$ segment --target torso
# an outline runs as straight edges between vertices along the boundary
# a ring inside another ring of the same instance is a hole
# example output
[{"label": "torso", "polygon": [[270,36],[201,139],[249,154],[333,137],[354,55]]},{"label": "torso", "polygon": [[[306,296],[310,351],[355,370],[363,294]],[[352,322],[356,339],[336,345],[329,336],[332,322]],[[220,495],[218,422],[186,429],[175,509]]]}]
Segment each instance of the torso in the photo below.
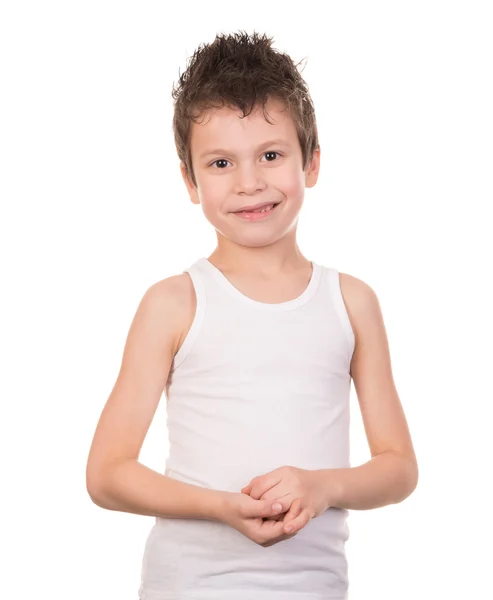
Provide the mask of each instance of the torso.
[{"label": "torso", "polygon": [[[176,317],[176,330],[174,352],[175,356],[181,347],[188,333],[193,322],[196,309],[196,299],[192,283],[187,273],[183,273],[175,276],[169,279],[174,279],[174,291],[179,301],[179,305],[182,309],[177,312]],[[352,303],[351,298],[356,292],[355,286],[360,280],[348,274],[340,272],[340,284],[343,297],[353,329],[356,334],[354,319],[351,318],[351,307]],[[264,302],[282,302],[292,297],[296,297],[301,292],[297,291],[284,294],[285,298],[273,297],[264,298],[251,296],[255,299]],[[249,290],[241,290],[245,295],[250,295]]]},{"label": "torso", "polygon": [[[305,283],[301,275],[283,281],[237,282],[236,291],[201,258],[186,271],[165,281],[167,335],[174,338],[167,355],[176,357],[166,388],[169,453],[164,474],[177,480],[212,489],[236,492],[259,473],[265,473],[285,463],[308,469],[349,468],[349,364],[354,340],[340,301],[357,306],[365,297],[355,279],[318,264],[310,294],[297,303]],[[271,590],[273,579],[265,569],[264,551],[218,520],[158,518],[147,540],[143,562],[141,596],[152,598],[152,590],[162,589],[163,600],[179,589],[187,594],[196,581],[207,585],[210,599],[250,598],[250,591],[240,592],[246,583],[270,591],[258,598],[286,598],[286,589]],[[331,507],[313,523],[309,523],[297,537],[268,549],[273,570],[295,589],[290,596],[305,592],[307,583],[299,575],[309,570],[313,598],[329,588],[344,598],[347,586],[347,563],[343,547],[348,535],[345,511]],[[284,304],[289,306],[268,308],[259,304]],[[222,581],[217,579],[219,558]],[[349,293],[341,294],[349,286]]]}]

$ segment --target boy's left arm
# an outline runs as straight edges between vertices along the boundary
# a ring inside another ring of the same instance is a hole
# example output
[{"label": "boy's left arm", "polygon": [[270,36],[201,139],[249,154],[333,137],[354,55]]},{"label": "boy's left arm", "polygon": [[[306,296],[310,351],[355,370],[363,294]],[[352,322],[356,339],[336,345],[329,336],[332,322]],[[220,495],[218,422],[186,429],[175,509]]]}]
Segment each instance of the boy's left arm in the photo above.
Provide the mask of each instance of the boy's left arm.
[{"label": "boy's left arm", "polygon": [[282,502],[290,507],[287,512],[279,516],[286,524],[285,533],[290,525],[297,532],[312,519],[331,507],[359,510],[371,509],[401,502],[413,492],[418,483],[418,466],[406,419],[393,379],[388,341],[380,306],[377,297],[372,288],[362,281],[347,274],[341,273],[340,280],[343,297],[355,337],[355,346],[351,362],[350,371],[356,389],[364,426],[372,458],[368,462],[356,467],[309,470],[291,466],[283,466],[253,478],[241,491],[255,498]]},{"label": "boy's left arm", "polygon": [[362,416],[364,427],[372,458],[361,466],[338,469],[324,469],[317,471],[321,487],[327,491],[327,506],[359,510],[376,508],[403,501],[415,490],[418,480],[418,466],[407,422],[395,385],[393,378],[388,340],[382,314],[377,296],[371,287],[362,281],[345,273],[340,273],[341,290],[355,336],[355,347],[350,368]]}]

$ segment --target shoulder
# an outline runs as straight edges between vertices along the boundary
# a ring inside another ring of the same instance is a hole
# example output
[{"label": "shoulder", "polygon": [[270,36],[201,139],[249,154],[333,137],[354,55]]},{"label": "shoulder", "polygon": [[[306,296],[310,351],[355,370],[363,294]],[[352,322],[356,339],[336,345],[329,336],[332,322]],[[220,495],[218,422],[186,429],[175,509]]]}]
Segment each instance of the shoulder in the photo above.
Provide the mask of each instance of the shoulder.
[{"label": "shoulder", "polygon": [[180,273],[160,280],[151,285],[145,292],[141,302],[152,313],[153,319],[157,326],[162,325],[162,328],[172,332],[174,341],[174,351],[177,352],[193,320],[196,308],[196,300],[193,283],[188,273]]},{"label": "shoulder", "polygon": [[172,306],[180,306],[191,302],[193,294],[193,286],[190,278],[187,273],[182,273],[167,277],[158,281],[153,284],[146,290],[145,295],[152,303],[159,304],[163,303]]},{"label": "shoulder", "polygon": [[368,283],[358,278],[347,273],[340,272],[339,277],[341,292],[354,333],[357,343],[368,322],[382,321],[381,308],[376,292]]},{"label": "shoulder", "polygon": [[185,273],[181,274],[173,275],[158,281],[148,287],[142,297],[140,304],[147,309],[154,312],[159,315],[162,311],[171,310],[175,311],[186,306],[191,302],[193,294],[193,288],[189,276]]},{"label": "shoulder", "polygon": [[367,283],[361,279],[347,273],[340,272],[339,274],[341,291],[345,299],[353,305],[367,305],[377,301],[377,297],[373,288]]},{"label": "shoulder", "polygon": [[193,317],[195,309],[195,295],[190,277],[186,273],[182,273],[164,278],[154,283],[147,288],[141,299],[134,319],[145,323],[144,327],[152,329],[155,335],[163,335],[167,339],[172,338],[174,351],[176,352],[181,342],[184,330]]}]

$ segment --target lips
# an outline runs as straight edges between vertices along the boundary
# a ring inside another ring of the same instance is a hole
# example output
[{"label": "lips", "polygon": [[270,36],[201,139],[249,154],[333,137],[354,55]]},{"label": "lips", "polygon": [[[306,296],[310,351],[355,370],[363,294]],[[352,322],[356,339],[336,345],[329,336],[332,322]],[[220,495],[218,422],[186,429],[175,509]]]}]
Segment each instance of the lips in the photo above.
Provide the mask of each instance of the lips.
[{"label": "lips", "polygon": [[267,220],[275,213],[276,209],[281,203],[275,203],[277,204],[266,205],[268,206],[272,206],[272,208],[264,210],[248,211],[239,211],[232,213],[240,219],[247,222],[254,222]]},{"label": "lips", "polygon": [[279,204],[281,202],[268,202],[260,204],[259,204],[249,207],[245,207],[236,211],[232,211],[236,213],[243,212],[248,212],[248,213],[260,210],[264,208],[272,206],[273,208]]}]

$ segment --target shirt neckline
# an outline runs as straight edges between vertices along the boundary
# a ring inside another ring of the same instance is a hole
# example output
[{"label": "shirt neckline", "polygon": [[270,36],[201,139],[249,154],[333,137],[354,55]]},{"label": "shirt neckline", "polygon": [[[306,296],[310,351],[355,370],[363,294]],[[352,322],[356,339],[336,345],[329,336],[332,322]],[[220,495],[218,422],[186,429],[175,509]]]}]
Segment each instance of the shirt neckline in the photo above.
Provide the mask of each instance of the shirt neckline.
[{"label": "shirt neckline", "polygon": [[214,278],[220,285],[234,297],[247,304],[258,309],[265,310],[277,311],[294,309],[304,304],[313,297],[318,287],[321,277],[321,265],[314,261],[310,261],[312,266],[312,274],[305,290],[296,298],[280,303],[267,303],[256,300],[246,295],[233,285],[227,277],[223,274],[221,270],[211,263],[207,257],[201,257],[198,261]]}]

